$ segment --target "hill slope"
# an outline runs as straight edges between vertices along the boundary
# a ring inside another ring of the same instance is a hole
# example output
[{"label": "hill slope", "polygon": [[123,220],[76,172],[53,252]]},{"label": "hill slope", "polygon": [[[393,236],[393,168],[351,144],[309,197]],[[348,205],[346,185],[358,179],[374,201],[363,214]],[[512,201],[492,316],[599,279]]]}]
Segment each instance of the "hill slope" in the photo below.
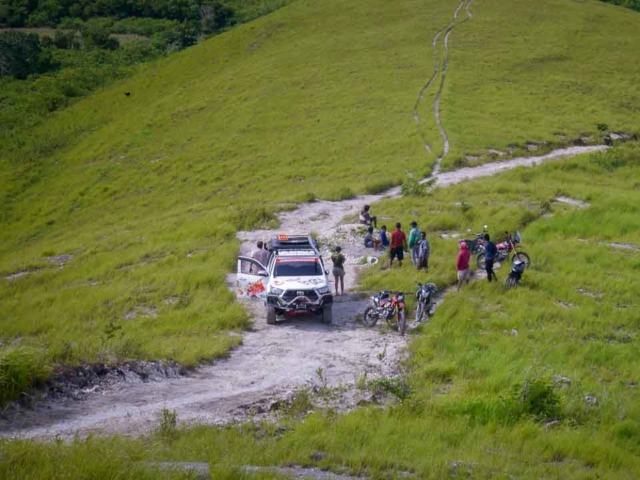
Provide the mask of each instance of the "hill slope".
[{"label": "hill slope", "polygon": [[[433,37],[449,22],[458,2],[302,1],[141,70],[140,74],[81,101],[42,126],[16,139],[16,146],[3,150],[0,180],[3,192],[0,243],[0,270],[5,275],[33,272],[1,283],[1,337],[44,352],[46,362],[72,363],[137,358],[171,358],[190,363],[224,354],[237,340],[224,332],[248,326],[246,314],[233,300],[223,281],[236,256],[235,230],[271,223],[280,203],[323,198],[342,198],[363,191],[378,191],[403,180],[406,170],[427,174],[436,156],[425,151],[411,113],[418,92],[434,70]],[[471,5],[475,18],[456,29],[451,38],[450,71],[444,86],[443,123],[451,138],[453,151],[444,164],[466,151],[533,139],[550,140],[560,132],[571,138],[603,121],[616,129],[631,130],[638,103],[638,65],[634,62],[638,40],[638,13],[594,2],[579,3],[545,0],[544,9],[525,3],[514,10],[495,0]],[[557,36],[577,24],[586,33],[597,27],[598,36],[579,41],[577,35]],[[427,135],[437,145],[437,129],[426,123]],[[553,45],[553,58],[540,60],[543,51]],[[602,74],[610,80],[604,92]],[[429,109],[429,91],[422,108]],[[576,69],[585,74],[577,81]]]}]

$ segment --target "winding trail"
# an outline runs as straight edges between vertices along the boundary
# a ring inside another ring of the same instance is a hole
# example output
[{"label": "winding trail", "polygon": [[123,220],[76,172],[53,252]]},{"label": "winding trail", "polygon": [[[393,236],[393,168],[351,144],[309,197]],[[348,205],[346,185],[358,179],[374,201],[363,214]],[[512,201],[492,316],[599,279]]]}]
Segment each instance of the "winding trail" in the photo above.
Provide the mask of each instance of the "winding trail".
[{"label": "winding trail", "polygon": [[[405,354],[407,339],[384,329],[365,329],[356,319],[365,307],[367,301],[353,294],[335,298],[333,325],[325,325],[315,318],[291,319],[274,326],[266,326],[264,306],[252,302],[246,305],[255,314],[253,330],[243,334],[243,345],[232,351],[229,358],[201,368],[190,376],[156,382],[121,384],[111,390],[98,393],[82,401],[71,400],[42,402],[34,410],[23,410],[0,422],[0,437],[61,437],[65,438],[92,433],[116,433],[138,435],[147,433],[158,424],[162,409],[175,410],[180,421],[214,424],[270,416],[275,400],[290,397],[296,389],[312,386],[347,386],[339,401],[338,410],[353,408],[362,398],[353,386],[364,373],[369,380],[376,377],[395,375],[399,359]],[[361,245],[362,241],[349,233],[359,226],[348,223],[350,218],[355,218],[363,204],[400,196],[400,188],[396,187],[382,194],[362,196],[339,202],[320,201],[300,205],[296,210],[283,212],[279,216],[281,224],[277,229],[237,233],[242,241],[241,253],[249,253],[255,241],[271,238],[278,232],[317,232],[319,236],[344,241],[344,252],[347,256],[345,288],[350,291],[355,285],[358,272],[365,267],[360,261],[367,253]],[[535,165],[547,161],[605,149],[603,145],[590,147],[573,147],[553,152],[541,157],[519,158],[435,175],[440,188],[469,180],[496,174],[518,167]],[[232,274],[228,280],[231,287],[235,284]]]},{"label": "winding trail", "polygon": [[[470,7],[474,0],[461,0],[454,11],[452,18],[446,26],[437,32],[433,39],[432,44],[435,54],[435,59],[434,70],[432,75],[424,86],[420,90],[413,108],[413,115],[425,149],[429,154],[434,152],[426,137],[425,133],[421,127],[420,122],[419,108],[428,89],[435,83],[436,79],[440,76],[440,83],[434,100],[433,109],[433,113],[437,127],[443,142],[443,146],[442,151],[438,157],[432,171],[432,175],[436,175],[440,172],[440,168],[442,161],[449,151],[450,147],[448,136],[442,124],[440,112],[440,103],[445,82],[449,63],[449,38],[452,31],[458,26],[470,20],[473,16],[470,10]],[[467,15],[465,19],[458,21],[458,15],[464,6]],[[443,36],[442,42],[444,54],[441,60],[440,53],[438,43]]]}]

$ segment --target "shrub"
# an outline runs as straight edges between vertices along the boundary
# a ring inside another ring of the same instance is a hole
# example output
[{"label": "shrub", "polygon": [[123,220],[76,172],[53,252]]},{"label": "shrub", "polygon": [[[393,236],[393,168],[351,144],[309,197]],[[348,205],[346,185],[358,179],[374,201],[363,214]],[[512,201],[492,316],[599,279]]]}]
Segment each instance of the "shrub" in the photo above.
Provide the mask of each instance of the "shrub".
[{"label": "shrub", "polygon": [[514,385],[512,392],[512,405],[514,408],[513,412],[516,418],[524,416],[532,416],[538,421],[543,422],[558,419],[561,413],[561,400],[554,389],[554,385],[551,381],[544,379],[535,379],[530,381],[526,381],[521,385]]},{"label": "shrub", "polygon": [[406,178],[402,185],[401,190],[402,196],[413,197],[422,197],[426,195],[426,189],[425,185],[420,183],[420,179],[416,175],[411,172],[407,172]]}]

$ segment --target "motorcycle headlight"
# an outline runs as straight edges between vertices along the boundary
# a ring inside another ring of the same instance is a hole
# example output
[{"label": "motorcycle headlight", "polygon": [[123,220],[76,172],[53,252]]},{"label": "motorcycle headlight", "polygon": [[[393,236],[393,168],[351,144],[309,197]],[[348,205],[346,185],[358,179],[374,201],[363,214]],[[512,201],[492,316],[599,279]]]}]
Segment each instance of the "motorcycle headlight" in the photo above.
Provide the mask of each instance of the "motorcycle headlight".
[{"label": "motorcycle headlight", "polygon": [[270,287],[269,293],[275,295],[281,295],[284,291],[285,290],[275,287]]},{"label": "motorcycle headlight", "polygon": [[321,294],[326,294],[330,292],[330,288],[326,285],[322,287],[318,289],[317,288],[317,293],[323,295]]}]

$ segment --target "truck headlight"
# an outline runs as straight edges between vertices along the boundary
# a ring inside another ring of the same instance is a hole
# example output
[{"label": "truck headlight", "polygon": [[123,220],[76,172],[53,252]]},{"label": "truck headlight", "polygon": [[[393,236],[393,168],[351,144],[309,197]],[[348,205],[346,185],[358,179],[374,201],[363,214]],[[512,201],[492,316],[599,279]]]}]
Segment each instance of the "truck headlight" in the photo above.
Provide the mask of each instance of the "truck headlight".
[{"label": "truck headlight", "polygon": [[317,291],[317,293],[323,295],[321,294],[326,294],[330,292],[330,288],[327,286],[326,286],[319,288]]},{"label": "truck headlight", "polygon": [[275,287],[271,287],[270,286],[269,293],[277,296],[281,295],[284,291],[285,290]]}]

